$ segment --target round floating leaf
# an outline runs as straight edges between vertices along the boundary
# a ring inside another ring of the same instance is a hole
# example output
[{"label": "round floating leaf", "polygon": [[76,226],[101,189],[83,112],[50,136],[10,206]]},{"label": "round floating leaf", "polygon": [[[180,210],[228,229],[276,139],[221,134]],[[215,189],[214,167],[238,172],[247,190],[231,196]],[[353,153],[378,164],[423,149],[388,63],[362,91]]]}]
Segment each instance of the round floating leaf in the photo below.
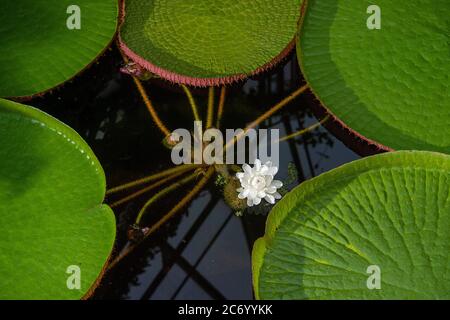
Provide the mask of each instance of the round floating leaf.
[{"label": "round floating leaf", "polygon": [[[448,46],[448,17],[450,12],[447,0],[425,0],[421,1],[399,0],[393,1],[387,0],[371,1],[367,0],[341,1],[328,1],[308,0],[299,38],[298,55],[303,72],[313,91],[325,107],[339,119],[334,124],[353,129],[372,143],[376,141],[383,145],[397,150],[416,149],[450,153],[450,136],[447,131],[450,125],[449,89],[450,58]],[[380,29],[369,29],[376,21],[377,9],[372,4],[377,4],[380,11]]]},{"label": "round floating leaf", "polygon": [[264,299],[450,299],[450,155],[421,151],[400,151],[370,157],[350,163],[305,182],[293,190],[274,207],[268,218],[265,236],[256,241],[253,251],[254,286],[257,297]]},{"label": "round floating leaf", "polygon": [[[103,171],[94,154],[88,146],[73,130],[39,110],[5,100],[0,99],[0,286],[0,299],[78,299],[86,295],[101,273],[111,251],[115,236],[115,218],[110,208],[102,204],[105,192],[105,179]],[[76,279],[68,277],[78,275],[79,266],[81,288],[68,289],[67,283],[77,286]]]},{"label": "round floating leaf", "polygon": [[[11,1],[0,1],[0,97],[16,97],[29,96],[46,91],[68,80],[90,64],[105,48],[110,42],[115,32],[118,19],[118,0],[49,0],[43,1],[29,0]],[[79,7],[80,29],[68,29],[76,23],[78,11],[73,5]]]},{"label": "round floating leaf", "polygon": [[162,0],[134,0],[124,2],[125,19],[120,32],[122,49],[128,56],[148,70],[166,79],[179,83],[184,83],[201,86],[216,85],[244,78],[267,68],[279,61],[292,49],[299,19],[302,0],[186,0],[182,1]]}]

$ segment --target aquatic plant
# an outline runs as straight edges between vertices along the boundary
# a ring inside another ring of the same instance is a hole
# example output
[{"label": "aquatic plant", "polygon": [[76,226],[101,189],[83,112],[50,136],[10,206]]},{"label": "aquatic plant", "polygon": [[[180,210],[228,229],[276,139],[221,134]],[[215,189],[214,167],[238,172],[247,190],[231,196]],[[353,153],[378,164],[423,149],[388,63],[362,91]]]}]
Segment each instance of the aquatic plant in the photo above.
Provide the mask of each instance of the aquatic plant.
[{"label": "aquatic plant", "polygon": [[[90,295],[92,285],[101,278],[113,247],[116,231],[115,219],[112,210],[107,206],[102,204],[105,193],[106,185],[103,170],[92,151],[76,132],[52,117],[34,108],[6,100],[0,98],[0,135],[1,139],[0,156],[0,272],[2,276],[0,280],[0,299],[79,299]],[[72,282],[70,274],[80,272],[78,268],[82,268],[82,276],[79,283]],[[68,290],[68,286],[78,286],[78,290]]]},{"label": "aquatic plant", "polygon": [[[448,250],[450,236],[447,231],[450,224],[450,205],[448,199],[450,184],[450,156],[442,154],[419,151],[398,151],[369,157],[349,163],[303,183],[288,194],[275,206],[268,217],[265,236],[256,241],[253,251],[253,272],[256,297],[263,299],[449,299],[448,282],[445,275],[448,268]],[[370,277],[376,269],[379,283]]]},{"label": "aquatic plant", "polygon": [[[0,3],[0,39],[0,96],[11,100],[0,99],[0,248],[1,298],[79,299],[91,295],[104,274],[113,268],[185,207],[214,180],[226,203],[240,216],[264,201],[272,204],[285,193],[281,181],[273,180],[277,169],[267,163],[255,162],[255,168],[244,165],[242,173],[236,165],[205,161],[177,165],[106,190],[103,170],[89,146],[71,129],[42,111],[12,101],[43,94],[67,81],[94,62],[114,38],[118,26],[117,44],[123,59],[121,70],[134,84],[168,152],[178,147],[181,136],[168,127],[160,110],[150,97],[150,80],[168,80],[171,86],[185,94],[194,122],[204,121],[206,130],[222,130],[229,86],[274,67],[296,47],[298,60],[306,82],[253,120],[233,139],[220,143],[226,153],[214,156],[221,158],[252,130],[292,103],[302,94],[311,93],[320,101],[314,108],[319,122],[307,128],[280,138],[278,142],[294,139],[323,125],[361,155],[375,155],[345,165],[301,184],[279,201],[268,216],[265,236],[256,242],[253,252],[253,280],[256,297],[266,299],[345,298],[448,298],[450,284],[448,274],[450,210],[448,198],[450,181],[448,83],[448,56],[445,2],[441,0],[426,0],[418,2],[378,0],[378,7],[383,8],[383,23],[370,1],[279,0],[229,1],[186,0],[182,2],[163,0],[144,1],[80,0],[77,8],[68,1],[27,1]],[[132,218],[127,233],[128,241],[121,251],[113,251],[116,227],[112,210],[144,195],[148,199]],[[175,199],[170,210],[149,225],[145,219],[157,203],[168,197]],[[197,144],[189,151],[188,160],[209,145],[203,141],[203,127],[186,125],[185,131],[192,132]],[[190,86],[208,93],[204,120],[195,94]],[[60,24],[73,12],[83,13],[82,25]],[[77,273],[77,266],[84,267],[81,283],[69,275]],[[370,272],[380,273],[380,267],[384,274],[369,284]],[[187,194],[174,198],[188,187]],[[109,206],[102,204],[106,193]]]},{"label": "aquatic plant", "polygon": [[[118,4],[116,0],[76,0],[77,6],[73,7],[73,1],[65,0],[50,0],[45,2],[25,0],[26,1],[5,1],[1,4],[0,17],[2,24],[0,31],[1,46],[0,51],[0,97],[19,97],[23,99],[49,91],[69,80],[91,64],[110,44],[116,31],[118,20]],[[75,30],[66,26],[72,24],[70,13],[76,13],[79,8],[82,24]]]}]

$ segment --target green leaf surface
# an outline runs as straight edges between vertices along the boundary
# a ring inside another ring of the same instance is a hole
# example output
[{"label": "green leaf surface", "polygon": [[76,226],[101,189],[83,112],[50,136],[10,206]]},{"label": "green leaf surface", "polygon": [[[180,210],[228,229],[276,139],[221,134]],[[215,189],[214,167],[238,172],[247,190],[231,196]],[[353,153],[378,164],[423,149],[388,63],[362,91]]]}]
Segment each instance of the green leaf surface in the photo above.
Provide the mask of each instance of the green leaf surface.
[{"label": "green leaf surface", "polygon": [[[306,11],[299,38],[298,49],[299,60],[304,74],[313,91],[326,107],[349,127],[367,138],[397,150],[415,149],[450,153],[450,110],[449,99],[450,91],[448,74],[450,74],[449,29],[448,18],[450,14],[450,7],[447,0],[423,0],[419,1],[401,0],[380,0],[375,2],[366,0],[330,1],[307,0]],[[378,5],[381,11],[381,29],[369,30],[366,23],[371,14],[367,13],[367,7],[374,4]]]},{"label": "green leaf surface", "polygon": [[[115,236],[115,218],[110,208],[102,204],[105,192],[105,177],[100,164],[91,150],[78,134],[57,120],[36,109],[6,100],[0,98],[0,291],[0,299],[79,299],[85,295],[99,276],[111,252]],[[66,283],[71,274],[66,273],[67,268],[74,265],[79,267],[81,272],[81,289],[69,290]]]},{"label": "green leaf surface", "polygon": [[[350,163],[305,182],[293,190],[276,205],[268,217],[265,236],[256,241],[253,251],[253,274],[256,296],[262,299],[450,299],[450,155],[421,151],[399,151],[370,157]],[[368,266],[377,265],[381,271],[381,289],[369,289],[367,283],[371,274],[367,273]]]},{"label": "green leaf surface", "polygon": [[[55,87],[70,79],[91,63],[105,48],[111,41],[116,29],[118,18],[118,0],[18,0],[1,0],[0,8],[0,97],[16,97],[29,96],[43,92]],[[69,30],[66,23],[71,14],[66,11],[70,5],[77,5],[80,9],[80,29]]]},{"label": "green leaf surface", "polygon": [[120,32],[122,40],[126,47],[150,64],[151,71],[165,78],[170,77],[170,73],[177,75],[170,79],[179,82],[190,82],[186,78],[212,78],[223,79],[249,75],[269,64],[279,56],[295,38],[302,0],[185,0],[181,1],[165,0],[134,0],[125,2],[125,20]]}]

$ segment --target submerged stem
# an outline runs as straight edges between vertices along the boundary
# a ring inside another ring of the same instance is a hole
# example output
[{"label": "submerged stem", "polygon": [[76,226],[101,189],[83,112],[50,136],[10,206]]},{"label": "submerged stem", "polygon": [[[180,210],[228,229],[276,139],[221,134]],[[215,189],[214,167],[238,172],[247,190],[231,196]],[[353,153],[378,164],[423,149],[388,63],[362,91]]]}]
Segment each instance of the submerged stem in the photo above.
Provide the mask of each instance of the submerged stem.
[{"label": "submerged stem", "polygon": [[217,118],[216,123],[216,128],[219,129],[220,129],[220,124],[223,114],[224,107],[226,96],[226,87],[224,86],[222,86],[221,90],[219,103],[218,110]]},{"label": "submerged stem", "polygon": [[188,99],[194,116],[194,120],[197,121],[201,121],[201,119],[199,115],[197,106],[193,96],[190,90],[186,85],[182,84],[181,86],[183,89]]},{"label": "submerged stem", "polygon": [[190,170],[200,166],[197,164],[184,164],[179,166],[162,171],[157,173],[137,180],[124,184],[118,186],[110,189],[106,193],[107,195],[131,188],[142,184],[156,180],[178,172],[182,172]]},{"label": "submerged stem", "polygon": [[280,138],[278,142],[280,142],[285,141],[298,136],[302,135],[315,129],[320,126],[324,123],[329,119],[329,116],[327,116],[319,122],[315,124],[303,129],[288,135],[281,138]]},{"label": "submerged stem", "polygon": [[169,186],[163,189],[151,197],[145,204],[139,212],[137,217],[135,221],[136,224],[139,225],[145,213],[150,206],[165,195],[188,183],[193,180],[197,177],[197,172],[195,172],[179,181],[177,181]]},{"label": "submerged stem", "polygon": [[[176,213],[191,201],[203,188],[207,183],[212,176],[215,170],[212,166],[210,166],[204,176],[194,187],[182,200],[178,202],[176,206],[174,207],[156,223],[149,228],[144,235],[144,239],[148,238],[156,230],[168,220]],[[135,244],[132,244],[125,248],[109,265],[107,269],[109,270],[113,268],[119,262],[136,248],[140,244],[139,243]]]},{"label": "submerged stem", "polygon": [[157,126],[164,135],[166,137],[170,135],[171,133],[164,124],[159,117],[141,82],[139,79],[133,76],[133,79],[144,102],[153,120]]},{"label": "submerged stem", "polygon": [[212,127],[213,119],[214,101],[214,97],[215,91],[213,86],[209,87],[208,95],[208,99],[207,118],[206,129],[208,129]]},{"label": "submerged stem", "polygon": [[228,141],[225,146],[225,150],[233,146],[238,141],[246,136],[247,131],[257,126],[289,103],[308,89],[308,85],[304,85],[285,98],[267,111],[261,115],[247,126],[242,132],[235,137],[235,139]]},{"label": "submerged stem", "polygon": [[203,188],[207,183],[212,176],[215,171],[213,166],[208,168],[205,174],[188,194],[182,199],[177,203],[175,207],[171,209],[168,213],[148,230],[145,236],[147,237],[169,219],[178,211],[182,208],[196,196]]},{"label": "submerged stem", "polygon": [[133,199],[158,187],[183,174],[188,170],[192,169],[194,168],[190,168],[185,171],[180,171],[165,178],[152,184],[151,185],[140,190],[111,204],[109,207],[114,208]]}]

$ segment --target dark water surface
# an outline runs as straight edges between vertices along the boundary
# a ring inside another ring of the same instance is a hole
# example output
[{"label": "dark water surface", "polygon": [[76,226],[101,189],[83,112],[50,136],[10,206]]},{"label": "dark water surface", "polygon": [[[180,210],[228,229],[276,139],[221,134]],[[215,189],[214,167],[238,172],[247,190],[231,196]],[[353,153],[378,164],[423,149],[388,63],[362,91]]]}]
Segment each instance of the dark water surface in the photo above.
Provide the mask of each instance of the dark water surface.
[{"label": "dark water surface", "polygon": [[[262,214],[249,214],[237,218],[222,199],[212,182],[186,209],[179,213],[104,277],[93,299],[252,299],[251,264],[251,250],[254,240],[263,235],[266,216]],[[98,62],[70,83],[42,97],[34,99],[26,103],[40,108],[74,128],[89,144],[99,159],[105,171],[109,188],[153,173],[171,166],[170,151],[161,144],[162,136],[153,123],[130,77],[119,72],[122,62],[117,50],[113,47]],[[229,87],[222,128],[242,128],[261,113],[296,89],[303,83],[293,55],[279,67],[264,75]],[[276,179],[286,180],[288,173],[288,165],[293,162],[298,172],[298,179],[290,188],[301,182],[359,157],[321,127],[306,135],[280,144],[280,169]],[[146,84],[148,92],[162,118],[170,129],[192,127],[192,116],[186,97],[179,88],[161,80],[157,80]],[[279,128],[281,137],[317,122],[309,108],[317,102],[308,94],[297,99],[263,124],[263,128]],[[115,209],[118,228],[116,251],[126,243],[126,229],[151,194],[147,194]],[[148,223],[155,221],[174,206],[189,189],[175,191],[150,210]],[[196,100],[204,116],[206,111],[207,89],[196,89]],[[106,200],[109,204],[120,196]]]}]

